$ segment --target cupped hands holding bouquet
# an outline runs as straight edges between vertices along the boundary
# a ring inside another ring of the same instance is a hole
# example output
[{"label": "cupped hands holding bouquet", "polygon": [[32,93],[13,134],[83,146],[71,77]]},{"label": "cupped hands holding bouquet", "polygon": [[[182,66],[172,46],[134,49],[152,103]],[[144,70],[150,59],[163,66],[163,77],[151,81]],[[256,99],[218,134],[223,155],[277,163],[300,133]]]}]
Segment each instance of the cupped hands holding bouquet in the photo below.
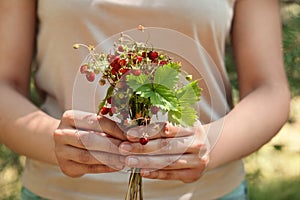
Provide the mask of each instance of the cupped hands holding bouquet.
[{"label": "cupped hands holding bouquet", "polygon": [[[100,87],[106,86],[106,92],[103,99],[98,104],[97,115],[89,119],[92,124],[98,124],[97,128],[82,126],[82,116],[77,119],[66,119],[61,121],[72,122],[66,125],[81,130],[72,130],[75,140],[74,145],[91,152],[95,158],[88,158],[89,165],[85,166],[86,170],[93,170],[98,167],[105,172],[120,170],[124,167],[130,167],[130,173],[128,189],[125,199],[143,199],[142,188],[142,176],[147,178],[167,180],[180,180],[184,182],[192,182],[200,178],[207,162],[203,157],[207,149],[205,145],[206,135],[198,119],[198,114],[195,108],[200,99],[201,91],[197,80],[193,80],[192,76],[182,71],[181,64],[162,51],[154,48],[147,43],[135,41],[131,36],[121,33],[120,38],[114,42],[113,50],[108,53],[98,52],[93,45],[75,44],[74,48],[84,47],[90,52],[80,68],[80,72],[90,82],[98,81]],[[144,31],[144,26],[139,26],[139,31]],[[67,113],[66,118],[71,117]],[[71,143],[66,146],[73,146]],[[100,172],[95,169],[95,173]],[[102,145],[102,143],[110,143]],[[90,154],[81,152],[83,154]]]},{"label": "cupped hands holding bouquet", "polygon": [[55,150],[59,165],[65,174],[72,177],[78,177],[90,173],[108,173],[122,170],[126,166],[132,168],[137,168],[141,169],[141,176],[147,178],[165,180],[178,180],[186,183],[195,181],[200,178],[209,158],[203,156],[206,152],[207,147],[204,140],[205,132],[201,126],[193,128],[184,128],[167,123],[158,123],[159,129],[155,128],[152,129],[153,124],[148,124],[152,131],[148,132],[149,138],[147,145],[140,144],[139,139],[140,134],[144,131],[145,127],[134,127],[130,129],[125,134],[119,127],[120,125],[104,116],[98,116],[92,113],[71,110],[65,112],[62,118],[61,123],[55,133],[55,137],[56,145]]}]

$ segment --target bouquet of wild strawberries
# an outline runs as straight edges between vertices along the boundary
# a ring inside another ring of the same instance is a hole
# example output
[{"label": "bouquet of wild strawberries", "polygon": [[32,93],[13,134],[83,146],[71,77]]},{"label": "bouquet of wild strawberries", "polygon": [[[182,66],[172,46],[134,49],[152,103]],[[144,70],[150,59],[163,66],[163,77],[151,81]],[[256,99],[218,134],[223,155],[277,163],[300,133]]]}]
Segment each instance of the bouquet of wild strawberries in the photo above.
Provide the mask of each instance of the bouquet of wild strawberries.
[{"label": "bouquet of wild strawberries", "polygon": [[[75,50],[81,46],[85,47],[90,51],[85,63],[80,68],[80,72],[85,75],[88,81],[94,82],[98,74],[100,78],[98,81],[101,86],[109,84],[105,98],[99,103],[98,112],[99,115],[108,115],[117,117],[122,125],[128,128],[135,126],[147,126],[151,121],[152,117],[158,117],[158,113],[168,116],[168,121],[173,124],[188,127],[193,126],[198,117],[197,113],[194,108],[200,98],[201,90],[198,86],[198,81],[192,81],[192,76],[185,74],[182,79],[181,63],[175,61],[163,52],[150,47],[145,43],[136,41],[128,35],[121,33],[119,40],[115,42],[112,52],[108,53],[97,52],[93,45],[75,44],[74,46]],[[142,190],[142,178],[138,169],[134,168],[131,171],[126,199],[143,199]],[[143,133],[140,137],[139,141],[142,146],[148,144],[148,137],[147,133]],[[139,30],[144,31],[143,27],[139,25]]]}]

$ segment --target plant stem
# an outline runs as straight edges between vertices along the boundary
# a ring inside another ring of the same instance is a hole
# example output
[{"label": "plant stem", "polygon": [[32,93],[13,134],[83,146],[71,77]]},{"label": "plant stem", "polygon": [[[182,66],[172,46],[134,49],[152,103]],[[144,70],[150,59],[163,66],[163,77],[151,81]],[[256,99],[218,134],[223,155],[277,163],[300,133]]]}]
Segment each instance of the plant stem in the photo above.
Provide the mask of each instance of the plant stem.
[{"label": "plant stem", "polygon": [[125,200],[143,200],[142,187],[142,178],[140,174],[140,169],[136,168],[132,168],[132,170],[129,179],[128,187],[126,195]]}]

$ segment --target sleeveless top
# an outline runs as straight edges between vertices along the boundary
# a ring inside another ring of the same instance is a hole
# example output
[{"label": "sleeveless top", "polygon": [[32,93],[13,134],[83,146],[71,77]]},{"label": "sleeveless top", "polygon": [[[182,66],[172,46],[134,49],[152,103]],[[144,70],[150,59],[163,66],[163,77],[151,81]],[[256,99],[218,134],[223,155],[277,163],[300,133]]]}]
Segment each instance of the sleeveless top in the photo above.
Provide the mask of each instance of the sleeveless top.
[{"label": "sleeveless top", "polygon": [[[203,124],[219,119],[227,113],[232,108],[231,92],[224,61],[225,42],[230,31],[235,0],[203,0],[199,1],[191,0],[102,0],[38,0],[38,15],[39,23],[37,43],[37,70],[35,78],[37,87],[46,93],[46,98],[40,109],[59,120],[64,110],[74,108],[74,102],[82,102],[79,107],[81,110],[93,111],[94,105],[88,108],[91,104],[86,96],[89,89],[82,91],[82,95],[74,95],[74,85],[77,81],[79,68],[88,52],[73,50],[73,43],[98,44],[110,37],[125,31],[134,29],[140,24],[146,27],[155,27],[157,28],[149,28],[149,38],[159,38],[153,41],[153,46],[165,44],[176,48],[175,53],[184,53],[183,66],[188,66],[192,63],[194,67],[186,67],[187,71],[200,80],[203,91],[199,107],[200,119]],[[27,158],[22,180],[24,186],[36,194],[46,198],[58,200],[75,199],[73,200],[124,199],[127,188],[129,174],[121,172],[102,174],[88,174],[78,178],[71,178],[64,175],[57,166],[47,164]],[[143,179],[144,199],[163,200],[215,199],[230,192],[241,183],[244,178],[244,170],[242,161],[238,160],[212,170],[207,171],[198,181],[186,184],[179,181],[168,181]],[[211,135],[212,147],[218,137]],[[190,38],[197,43],[194,47],[190,40],[185,38]],[[179,40],[181,36],[185,40]]]}]

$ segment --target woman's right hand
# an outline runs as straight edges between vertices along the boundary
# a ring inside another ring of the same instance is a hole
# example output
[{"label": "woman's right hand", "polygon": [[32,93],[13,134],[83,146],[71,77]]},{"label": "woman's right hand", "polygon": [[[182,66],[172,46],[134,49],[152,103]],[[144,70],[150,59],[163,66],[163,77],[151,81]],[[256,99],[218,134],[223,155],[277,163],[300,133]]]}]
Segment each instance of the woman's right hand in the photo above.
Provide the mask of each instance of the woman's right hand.
[{"label": "woman's right hand", "polygon": [[63,173],[71,177],[79,177],[88,173],[105,173],[118,171],[124,168],[124,156],[120,155],[118,147],[120,143],[126,139],[123,132],[115,122],[105,117],[90,113],[71,110],[64,113],[58,128],[54,132],[55,151],[57,162]]}]

